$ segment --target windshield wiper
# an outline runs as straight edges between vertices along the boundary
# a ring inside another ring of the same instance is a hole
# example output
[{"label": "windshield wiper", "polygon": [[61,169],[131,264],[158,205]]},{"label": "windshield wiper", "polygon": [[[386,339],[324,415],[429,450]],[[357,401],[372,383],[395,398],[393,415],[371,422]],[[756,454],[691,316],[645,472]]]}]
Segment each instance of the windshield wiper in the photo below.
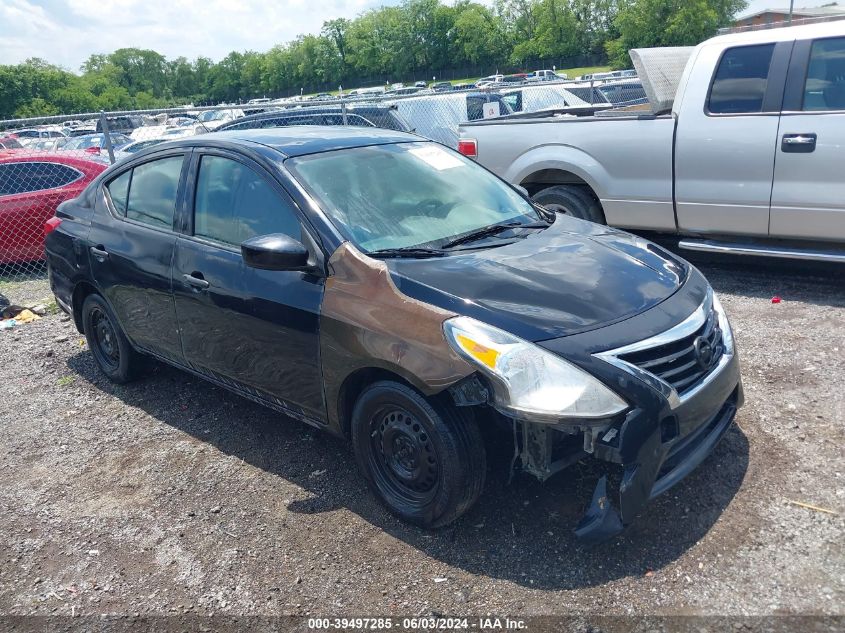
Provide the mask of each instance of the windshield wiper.
[{"label": "windshield wiper", "polygon": [[441,257],[447,254],[441,250],[419,247],[405,247],[403,248],[389,248],[372,251],[367,253],[368,256],[376,258],[397,258],[404,257],[413,258],[436,257]]},{"label": "windshield wiper", "polygon": [[480,229],[450,241],[442,245],[441,248],[446,249],[499,234],[510,229],[521,228],[531,229],[538,228],[548,228],[549,223],[539,222],[525,224],[518,222],[509,222],[511,223],[496,224]]}]

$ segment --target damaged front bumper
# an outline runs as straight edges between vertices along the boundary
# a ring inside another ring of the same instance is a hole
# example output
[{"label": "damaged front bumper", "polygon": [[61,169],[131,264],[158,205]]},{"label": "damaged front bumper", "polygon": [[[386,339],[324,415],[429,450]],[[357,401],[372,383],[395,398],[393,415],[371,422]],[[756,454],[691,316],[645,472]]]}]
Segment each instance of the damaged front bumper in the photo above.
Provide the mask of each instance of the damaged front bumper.
[{"label": "damaged front bumper", "polygon": [[[667,444],[661,441],[661,430],[658,426],[644,436],[638,432],[632,439],[629,429],[623,428],[621,434],[626,443],[632,441],[639,446],[634,455],[624,458],[622,474],[616,504],[608,491],[608,475],[602,476],[597,483],[590,505],[575,530],[576,535],[584,541],[600,542],[618,534],[642,509],[648,502],[668,490],[694,470],[711,452],[730,427],[742,400],[742,387],[738,384],[735,391],[712,418],[706,421],[688,435],[673,443]],[[596,454],[601,460],[611,456],[606,453],[601,451]]]},{"label": "damaged front bumper", "polygon": [[[637,344],[593,355],[599,361],[592,369],[607,372],[603,377],[632,403],[631,409],[617,418],[599,426],[568,425],[564,422],[552,425],[522,419],[518,456],[524,470],[544,480],[572,463],[591,455],[598,460],[609,464],[605,475],[598,479],[590,505],[574,532],[584,541],[602,541],[615,535],[631,522],[650,500],[666,491],[695,469],[711,452],[730,427],[744,400],[737,353],[732,340],[732,333],[720,305],[709,296],[688,320],[670,331],[675,338],[662,334]],[[698,383],[679,394],[672,386],[624,360],[632,348],[640,350],[656,343],[673,346],[679,333],[692,337],[711,311],[711,305],[720,318],[725,348],[715,365]]]}]

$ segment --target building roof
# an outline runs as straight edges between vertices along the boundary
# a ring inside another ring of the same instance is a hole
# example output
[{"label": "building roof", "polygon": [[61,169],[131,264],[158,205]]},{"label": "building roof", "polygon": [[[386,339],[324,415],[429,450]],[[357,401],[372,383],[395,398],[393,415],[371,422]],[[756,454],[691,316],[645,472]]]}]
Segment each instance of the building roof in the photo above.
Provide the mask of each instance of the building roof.
[{"label": "building roof", "polygon": [[[822,6],[810,7],[799,7],[793,8],[792,14],[794,18],[823,17],[833,15],[845,14],[845,6],[833,2]],[[789,6],[782,7],[767,8],[751,13],[742,15],[737,18],[737,21],[742,21],[768,14],[780,14],[787,15],[789,12]]]}]

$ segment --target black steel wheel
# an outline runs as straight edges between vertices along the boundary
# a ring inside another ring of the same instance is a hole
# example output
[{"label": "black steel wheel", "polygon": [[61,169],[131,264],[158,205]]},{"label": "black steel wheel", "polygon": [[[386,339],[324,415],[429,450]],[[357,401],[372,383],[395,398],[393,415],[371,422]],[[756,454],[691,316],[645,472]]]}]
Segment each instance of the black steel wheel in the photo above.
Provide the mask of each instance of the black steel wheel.
[{"label": "black steel wheel", "polygon": [[440,480],[438,456],[423,424],[404,408],[385,406],[371,418],[371,446],[369,451],[370,467],[380,486],[390,488],[395,495],[403,497],[411,503],[423,503],[434,495]]},{"label": "black steel wheel", "polygon": [[111,310],[103,298],[97,294],[90,294],[83,303],[82,310],[83,328],[89,348],[99,368],[111,380],[118,383],[124,383],[134,379],[143,366],[143,357],[134,350],[121,329]]},{"label": "black steel wheel", "polygon": [[113,371],[117,370],[120,365],[120,348],[117,341],[117,334],[106,312],[99,306],[94,306],[89,316],[93,338],[93,343],[90,347],[98,363],[103,367]]},{"label": "black steel wheel", "polygon": [[360,396],[353,411],[352,424],[353,443],[358,464],[370,487],[388,508],[406,521],[426,527],[437,527],[449,523],[465,512],[481,494],[486,468],[483,442],[475,422],[466,410],[427,399],[406,385],[397,382],[383,381],[369,386]]}]

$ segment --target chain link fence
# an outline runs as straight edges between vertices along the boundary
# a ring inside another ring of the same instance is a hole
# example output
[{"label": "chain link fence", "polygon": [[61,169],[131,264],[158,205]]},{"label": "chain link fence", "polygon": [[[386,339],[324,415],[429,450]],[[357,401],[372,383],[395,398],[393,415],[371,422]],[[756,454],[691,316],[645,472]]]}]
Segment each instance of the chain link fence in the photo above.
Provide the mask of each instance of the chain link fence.
[{"label": "chain link fence", "polygon": [[369,89],[316,97],[275,100],[257,99],[247,103],[202,107],[187,106],[173,109],[113,112],[0,121],[0,293],[9,302],[22,304],[49,299],[44,252],[45,224],[63,201],[76,197],[103,169],[141,150],[175,139],[218,131],[300,125],[312,125],[376,127],[415,133],[456,149],[460,123],[485,118],[516,116],[582,116],[647,102],[642,85],[635,77],[610,76],[586,81],[509,81],[514,78],[497,76],[488,86],[456,88],[447,83],[424,86]]}]

